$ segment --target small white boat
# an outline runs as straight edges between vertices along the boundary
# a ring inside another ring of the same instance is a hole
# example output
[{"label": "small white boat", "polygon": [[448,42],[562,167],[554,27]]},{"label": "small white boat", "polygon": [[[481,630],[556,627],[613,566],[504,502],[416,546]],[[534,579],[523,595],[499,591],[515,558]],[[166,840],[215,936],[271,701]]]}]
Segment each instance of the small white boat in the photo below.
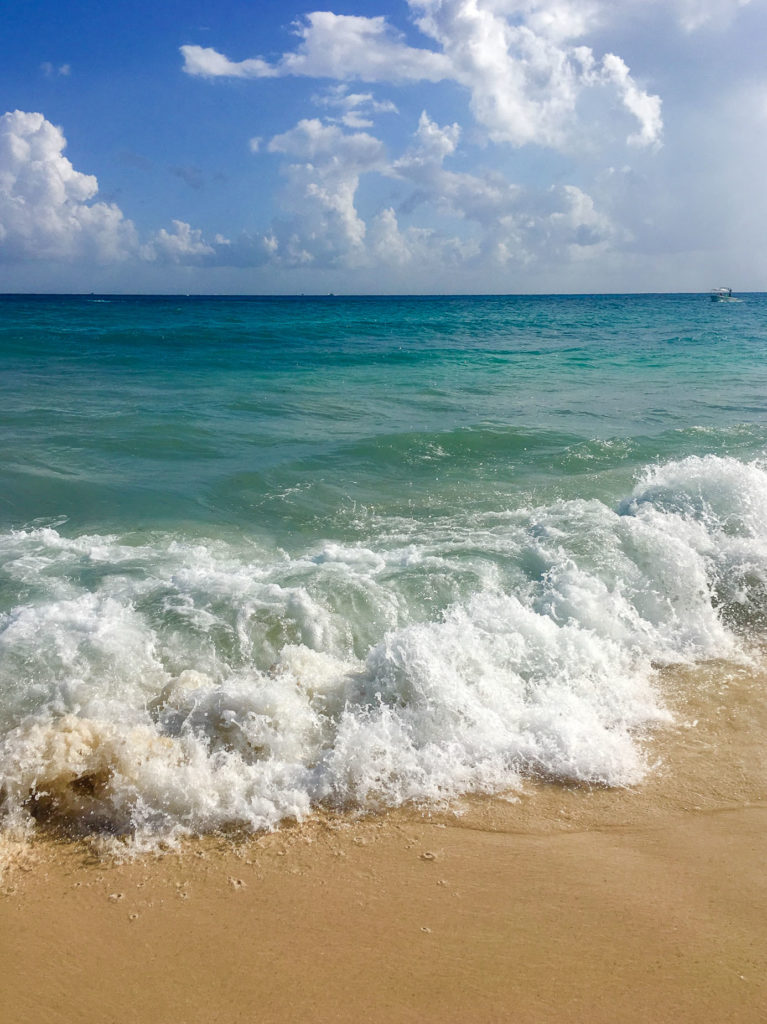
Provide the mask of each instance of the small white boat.
[{"label": "small white boat", "polygon": [[712,301],[721,302],[737,301],[733,296],[731,287],[719,287],[711,290],[710,296]]}]

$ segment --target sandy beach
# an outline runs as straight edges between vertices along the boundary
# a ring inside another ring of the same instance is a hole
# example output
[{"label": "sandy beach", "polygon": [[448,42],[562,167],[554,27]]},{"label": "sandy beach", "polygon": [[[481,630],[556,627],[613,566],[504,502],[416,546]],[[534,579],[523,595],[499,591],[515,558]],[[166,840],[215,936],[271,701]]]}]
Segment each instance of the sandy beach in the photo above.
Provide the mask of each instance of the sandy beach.
[{"label": "sandy beach", "polygon": [[519,833],[474,827],[470,819],[453,825],[394,816],[359,823],[325,822],[243,842],[205,840],[187,845],[183,852],[119,865],[96,860],[81,844],[37,846],[7,875],[0,905],[1,1017],[3,1021],[188,1023],[208,1022],[376,1021],[530,1022],[762,1021],[767,1000],[767,880],[763,869],[767,804],[713,812],[676,813],[640,826]]}]

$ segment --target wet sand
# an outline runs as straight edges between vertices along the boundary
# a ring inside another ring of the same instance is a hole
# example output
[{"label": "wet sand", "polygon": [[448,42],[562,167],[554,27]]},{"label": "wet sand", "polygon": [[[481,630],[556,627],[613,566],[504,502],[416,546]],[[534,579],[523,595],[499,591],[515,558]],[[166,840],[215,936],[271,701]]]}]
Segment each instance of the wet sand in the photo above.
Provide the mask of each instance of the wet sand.
[{"label": "wet sand", "polygon": [[431,817],[404,810],[356,821],[327,815],[270,835],[189,840],[179,851],[118,863],[98,855],[89,841],[5,843],[0,904],[0,1021],[115,1024],[287,1024],[293,1022],[588,1024],[763,1022],[767,1019],[767,718],[764,675],[714,666],[668,673],[664,685],[672,705],[675,692],[686,696],[674,710],[677,724],[654,739],[651,752],[660,762],[645,784],[631,792],[537,783],[514,802],[476,798]]}]

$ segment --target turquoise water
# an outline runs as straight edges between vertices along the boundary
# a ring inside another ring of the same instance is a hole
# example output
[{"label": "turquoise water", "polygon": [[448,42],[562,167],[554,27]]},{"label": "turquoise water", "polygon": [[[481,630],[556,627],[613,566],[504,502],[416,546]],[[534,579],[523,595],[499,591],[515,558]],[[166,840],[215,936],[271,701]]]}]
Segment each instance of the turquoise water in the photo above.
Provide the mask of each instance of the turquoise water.
[{"label": "turquoise water", "polygon": [[719,305],[700,295],[396,298],[0,297],[0,732],[5,816],[51,813],[111,831],[199,831],[234,823],[261,829],[320,805],[363,808],[513,789],[528,774],[632,785],[646,775],[641,736],[669,717],[653,681],[656,663],[738,656],[762,631],[767,563],[767,294]]}]

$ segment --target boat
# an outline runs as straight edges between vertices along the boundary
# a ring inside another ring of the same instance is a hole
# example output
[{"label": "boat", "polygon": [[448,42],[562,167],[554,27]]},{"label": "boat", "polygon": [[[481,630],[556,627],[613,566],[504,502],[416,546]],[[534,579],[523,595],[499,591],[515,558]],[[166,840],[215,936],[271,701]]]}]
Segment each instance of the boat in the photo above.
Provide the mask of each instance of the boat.
[{"label": "boat", "polygon": [[712,301],[721,302],[738,301],[733,298],[732,288],[728,287],[719,287],[711,290],[710,296]]}]

